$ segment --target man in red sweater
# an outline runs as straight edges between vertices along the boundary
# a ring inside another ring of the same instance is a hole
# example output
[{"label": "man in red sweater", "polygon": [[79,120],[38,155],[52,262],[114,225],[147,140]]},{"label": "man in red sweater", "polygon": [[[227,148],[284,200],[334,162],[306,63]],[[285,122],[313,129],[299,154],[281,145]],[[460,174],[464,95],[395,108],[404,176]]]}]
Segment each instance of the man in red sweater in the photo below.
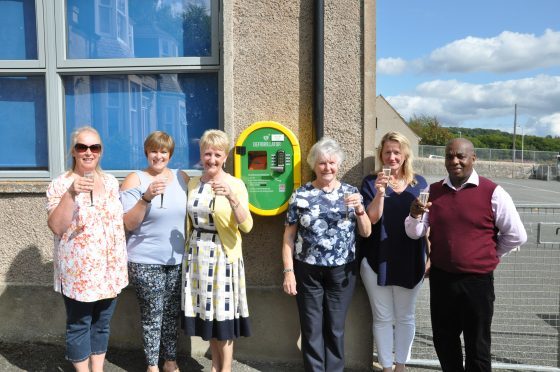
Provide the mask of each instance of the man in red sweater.
[{"label": "man in red sweater", "polygon": [[[446,147],[445,164],[448,174],[444,180],[431,184],[429,200],[426,206],[417,200],[411,204],[410,216],[405,220],[405,230],[410,238],[417,239],[425,236],[429,227],[430,255],[430,306],[434,344],[443,372],[468,371],[491,371],[491,326],[495,296],[494,292],[493,273],[502,256],[523,244],[527,239],[526,232],[511,197],[502,187],[479,175],[473,168],[476,159],[473,144],[465,138],[450,140]],[[462,332],[465,343],[465,362],[464,367],[460,336]]]}]

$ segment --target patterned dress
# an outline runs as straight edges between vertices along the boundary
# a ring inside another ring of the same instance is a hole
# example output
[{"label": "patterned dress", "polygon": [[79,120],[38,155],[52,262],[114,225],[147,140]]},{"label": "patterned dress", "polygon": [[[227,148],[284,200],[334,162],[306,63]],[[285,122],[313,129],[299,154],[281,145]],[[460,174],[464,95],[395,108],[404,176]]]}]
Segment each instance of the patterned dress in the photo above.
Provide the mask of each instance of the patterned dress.
[{"label": "patterned dress", "polygon": [[186,336],[199,336],[206,340],[213,338],[220,340],[229,340],[250,335],[249,320],[243,259],[239,258],[230,263],[222,245],[214,223],[213,214],[214,199],[210,184],[199,182],[194,193],[189,191],[188,206],[188,212],[193,228],[188,244],[184,270],[184,310],[183,326]]},{"label": "patterned dress", "polygon": [[[72,299],[83,302],[92,302],[104,299],[116,297],[128,283],[126,241],[123,220],[123,210],[119,199],[118,182],[114,176],[102,172],[101,177],[105,190],[104,196],[96,199],[92,207],[89,193],[81,193],[76,196],[71,224],[62,236],[54,236],[54,290]],[[52,210],[58,206],[62,197],[74,180],[68,172],[52,180],[47,190],[47,210]]]}]

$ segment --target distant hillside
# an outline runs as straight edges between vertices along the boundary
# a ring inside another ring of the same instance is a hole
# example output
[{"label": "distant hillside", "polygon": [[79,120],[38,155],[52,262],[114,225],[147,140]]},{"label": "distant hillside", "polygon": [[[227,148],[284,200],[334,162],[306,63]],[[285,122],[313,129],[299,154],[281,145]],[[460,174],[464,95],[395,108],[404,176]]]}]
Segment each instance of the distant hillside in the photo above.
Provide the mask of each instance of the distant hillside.
[{"label": "distant hillside", "polygon": [[[472,141],[475,147],[480,148],[513,149],[513,134],[493,129],[450,127],[442,127],[436,117],[422,116],[413,116],[408,123],[409,127],[421,138],[420,145],[445,145],[450,138],[463,137]],[[560,137],[551,137],[553,136],[542,137],[531,135],[522,136],[519,132],[516,136],[516,149],[520,150],[523,146],[523,150],[547,151],[560,152]]]},{"label": "distant hillside", "polygon": [[[513,145],[513,134],[494,129],[472,128],[446,127],[455,138],[459,136],[467,138],[472,141],[475,147],[482,148],[512,149]],[[523,150],[549,151],[560,152],[560,137],[551,137],[553,136],[542,137],[531,135],[523,135],[516,133],[516,149],[521,150],[523,141]]]}]

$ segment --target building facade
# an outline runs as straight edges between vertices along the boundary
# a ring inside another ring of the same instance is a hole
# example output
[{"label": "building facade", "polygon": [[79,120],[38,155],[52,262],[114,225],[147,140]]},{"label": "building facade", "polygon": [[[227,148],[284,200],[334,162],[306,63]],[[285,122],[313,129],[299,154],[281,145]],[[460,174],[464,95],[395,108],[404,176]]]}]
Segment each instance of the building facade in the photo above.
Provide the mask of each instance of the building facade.
[{"label": "building facade", "polygon": [[[208,128],[221,128],[234,139],[253,122],[268,120],[279,122],[297,134],[304,158],[315,139],[313,97],[315,7],[324,4],[324,134],[341,142],[347,156],[340,172],[344,180],[358,186],[363,176],[372,170],[375,138],[375,0],[302,0],[229,0],[15,0],[0,2],[0,33],[3,47],[0,53],[0,144],[0,208],[4,213],[0,214],[0,341],[62,342],[64,335],[64,308],[61,298],[52,291],[52,234],[46,226],[45,190],[48,182],[66,169],[69,134],[76,128],[89,123],[98,129],[105,145],[102,167],[119,178],[145,165],[142,143],[147,134],[157,129],[169,132],[177,143],[172,165],[199,174],[198,137]],[[236,358],[300,360],[298,347],[299,327],[295,300],[282,293],[281,252],[284,215],[255,218],[255,230],[244,237],[244,251],[254,336],[237,342]],[[361,287],[356,293],[347,322],[347,358],[349,365],[364,366],[371,362],[371,316],[367,299]],[[137,304],[129,288],[122,294],[112,326],[111,345],[123,347],[141,347]],[[207,352],[208,345],[198,339],[182,339],[182,349],[197,354]],[[302,162],[303,182],[311,179],[311,170]]]}]

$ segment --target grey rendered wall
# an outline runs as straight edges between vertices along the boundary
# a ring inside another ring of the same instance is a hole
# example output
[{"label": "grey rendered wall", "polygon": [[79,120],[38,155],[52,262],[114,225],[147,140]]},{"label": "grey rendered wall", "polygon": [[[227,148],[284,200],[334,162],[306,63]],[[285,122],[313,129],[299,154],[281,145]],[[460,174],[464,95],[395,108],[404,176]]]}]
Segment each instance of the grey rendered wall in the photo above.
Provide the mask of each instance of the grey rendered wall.
[{"label": "grey rendered wall", "polygon": [[[282,123],[294,132],[300,141],[303,159],[313,142],[312,117],[312,48],[313,0],[233,0],[223,2],[223,107],[224,129],[235,138],[251,123],[263,120],[272,120]],[[16,342],[26,341],[63,342],[65,313],[62,301],[52,290],[52,235],[46,225],[45,196],[46,182],[5,182],[0,184],[0,340]],[[371,144],[374,139],[375,97],[375,0],[327,0],[325,7],[325,134],[339,140],[346,152],[347,158],[340,172],[345,181],[358,185],[371,158]],[[249,300],[254,336],[236,342],[235,357],[241,359],[302,360],[298,347],[299,325],[295,300],[283,294],[280,254],[284,215],[273,217],[255,217],[255,226],[252,232],[244,237],[244,253],[249,291]],[[348,365],[362,367],[371,365],[371,317],[367,298],[361,285],[356,292],[347,320],[346,353]],[[132,290],[128,287],[121,296],[112,325],[111,344],[116,347],[139,348],[141,344],[137,305]],[[195,337],[189,340],[181,337],[181,351],[204,355],[208,350],[208,344]],[[312,172],[303,161],[303,180],[309,180]]]}]

